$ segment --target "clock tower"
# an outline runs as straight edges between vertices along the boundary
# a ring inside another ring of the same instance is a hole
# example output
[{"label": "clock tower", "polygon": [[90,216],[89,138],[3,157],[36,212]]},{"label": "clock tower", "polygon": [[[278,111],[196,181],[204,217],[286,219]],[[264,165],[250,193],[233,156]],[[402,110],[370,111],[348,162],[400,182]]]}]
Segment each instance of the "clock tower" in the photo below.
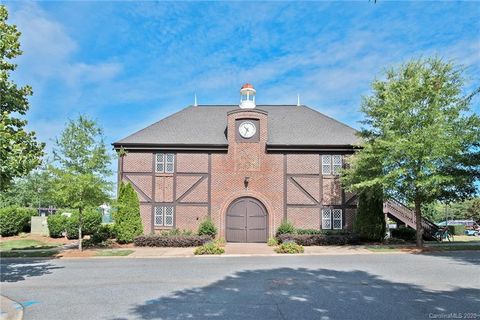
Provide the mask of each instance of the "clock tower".
[{"label": "clock tower", "polygon": [[233,166],[237,172],[250,172],[261,171],[266,148],[267,136],[268,132],[267,127],[268,113],[260,108],[256,108],[255,99],[256,91],[251,84],[247,83],[242,86],[240,91],[241,97],[239,108],[228,112],[227,116],[228,130],[229,154],[234,165]]}]

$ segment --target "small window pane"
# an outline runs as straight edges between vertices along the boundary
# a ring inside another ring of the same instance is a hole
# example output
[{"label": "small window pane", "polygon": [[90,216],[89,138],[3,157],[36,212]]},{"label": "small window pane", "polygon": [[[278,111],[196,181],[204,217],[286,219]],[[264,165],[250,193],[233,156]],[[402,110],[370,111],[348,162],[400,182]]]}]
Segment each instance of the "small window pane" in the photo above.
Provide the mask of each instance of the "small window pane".
[{"label": "small window pane", "polygon": [[174,154],[166,154],[165,163],[165,172],[168,173],[173,173],[174,171]]},{"label": "small window pane", "polygon": [[164,222],[164,207],[155,207],[155,211],[154,222],[155,226],[163,226]]},{"label": "small window pane", "polygon": [[165,169],[165,154],[161,153],[157,153],[156,156],[155,171],[159,173],[163,173]]},{"label": "small window pane", "polygon": [[165,207],[165,226],[173,226],[173,207]]},{"label": "small window pane", "polygon": [[331,173],[331,156],[329,155],[322,155],[322,174],[326,175],[330,175]]},{"label": "small window pane", "polygon": [[333,158],[333,174],[339,174],[341,169],[342,169],[342,156],[340,155],[334,155]]},{"label": "small window pane", "polygon": [[322,229],[331,229],[331,210],[329,209],[322,209]]},{"label": "small window pane", "polygon": [[342,210],[340,209],[334,209],[333,212],[333,229],[342,229]]}]

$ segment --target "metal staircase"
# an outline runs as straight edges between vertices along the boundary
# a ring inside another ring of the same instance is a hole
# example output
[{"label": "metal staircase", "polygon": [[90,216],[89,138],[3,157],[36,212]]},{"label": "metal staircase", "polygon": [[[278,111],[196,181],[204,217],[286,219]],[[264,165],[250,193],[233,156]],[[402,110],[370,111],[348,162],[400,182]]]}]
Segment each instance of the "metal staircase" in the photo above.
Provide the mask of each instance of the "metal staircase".
[{"label": "metal staircase", "polygon": [[[384,202],[383,208],[383,212],[390,218],[403,223],[407,226],[416,229],[416,222],[415,215],[414,211],[409,208],[401,203],[395,200],[389,200]],[[436,224],[426,218],[422,218],[423,235],[426,240],[439,240],[436,238],[436,234],[439,228]]]}]

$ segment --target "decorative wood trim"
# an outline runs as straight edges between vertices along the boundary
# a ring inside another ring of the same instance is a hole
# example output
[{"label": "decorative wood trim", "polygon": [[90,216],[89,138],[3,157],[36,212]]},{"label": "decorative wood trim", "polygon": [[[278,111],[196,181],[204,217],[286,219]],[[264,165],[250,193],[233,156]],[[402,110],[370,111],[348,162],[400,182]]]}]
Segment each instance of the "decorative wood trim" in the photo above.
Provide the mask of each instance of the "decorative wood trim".
[{"label": "decorative wood trim", "polygon": [[283,155],[283,172],[284,178],[283,195],[284,209],[283,218],[286,222],[287,218],[287,175],[287,156],[284,152]]},{"label": "decorative wood trim", "polygon": [[307,191],[292,177],[290,177],[289,180],[308,197],[312,201],[316,204],[319,204],[319,202]]},{"label": "decorative wood trim", "polygon": [[[156,201],[155,200],[155,191],[156,187],[155,180],[156,179],[155,176],[156,159],[156,155],[153,151],[152,156],[152,168],[151,172],[152,178],[152,202]],[[151,231],[153,234],[154,230],[154,223],[155,209],[154,205],[151,205]]]},{"label": "decorative wood trim", "polygon": [[317,204],[287,204],[286,206],[289,208],[317,208],[322,206],[318,204]]},{"label": "decorative wood trim", "polygon": [[180,203],[183,198],[184,198],[194,190],[201,182],[207,178],[207,175],[202,175],[199,180],[198,180],[188,189],[175,201],[178,203]]},{"label": "decorative wood trim", "polygon": [[176,207],[181,206],[207,206],[208,208],[209,204],[208,202],[180,202],[182,203],[177,203]]},{"label": "decorative wood trim", "polygon": [[318,174],[298,174],[300,173],[291,174],[293,173],[289,174],[287,172],[287,176],[290,177],[307,177],[305,178],[312,177],[317,177],[320,175]]},{"label": "decorative wood trim", "polygon": [[145,197],[148,201],[148,202],[152,202],[152,201],[151,197],[148,196],[134,184],[134,182],[129,179],[128,176],[125,175],[124,178],[129,181],[134,189],[139,193]]},{"label": "decorative wood trim", "polygon": [[211,217],[211,191],[212,183],[211,178],[212,180],[212,160],[211,158],[212,156],[210,151],[208,154],[208,193],[207,197],[208,201],[208,216]]},{"label": "decorative wood trim", "polygon": [[345,202],[345,206],[352,205],[353,202],[358,199],[358,194],[354,194],[349,200]]},{"label": "decorative wood trim", "polygon": [[176,219],[177,213],[177,202],[176,195],[177,175],[177,164],[178,160],[177,153],[174,153],[175,157],[174,162],[173,183],[173,188],[172,195],[173,199],[173,204],[172,204],[174,212],[173,217],[173,228],[176,228],[176,223],[177,217]]},{"label": "decorative wood trim", "polygon": [[188,176],[203,175],[208,174],[208,170],[207,172],[177,172],[177,176]]}]

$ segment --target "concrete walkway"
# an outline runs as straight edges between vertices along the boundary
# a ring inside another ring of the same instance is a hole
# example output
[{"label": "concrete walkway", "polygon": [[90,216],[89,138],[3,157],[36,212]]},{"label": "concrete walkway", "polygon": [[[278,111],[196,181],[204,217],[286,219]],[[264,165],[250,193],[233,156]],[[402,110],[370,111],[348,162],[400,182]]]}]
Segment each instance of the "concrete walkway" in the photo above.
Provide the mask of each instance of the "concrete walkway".
[{"label": "concrete walkway", "polygon": [[225,246],[225,255],[271,255],[276,254],[274,251],[274,247],[270,247],[265,243],[227,243]]},{"label": "concrete walkway", "polygon": [[193,257],[195,248],[193,247],[182,248],[164,247],[136,247],[131,249],[135,251],[124,258],[148,258],[169,257]]},{"label": "concrete walkway", "polygon": [[0,296],[0,320],[21,320],[23,317],[23,309],[22,305],[12,300],[5,296],[1,295]]}]

